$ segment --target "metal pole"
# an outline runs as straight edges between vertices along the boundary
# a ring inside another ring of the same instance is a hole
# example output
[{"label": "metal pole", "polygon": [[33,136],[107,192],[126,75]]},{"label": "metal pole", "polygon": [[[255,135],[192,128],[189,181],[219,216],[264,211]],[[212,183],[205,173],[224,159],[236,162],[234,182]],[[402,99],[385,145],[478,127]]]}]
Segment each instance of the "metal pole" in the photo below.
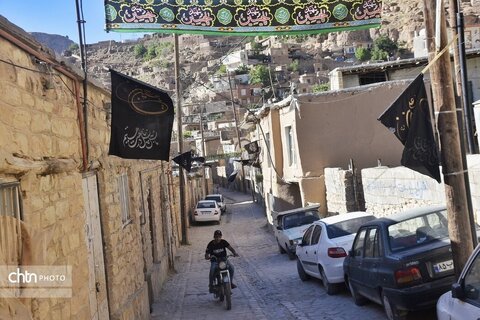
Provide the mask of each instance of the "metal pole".
[{"label": "metal pole", "polygon": [[[473,142],[472,115],[472,108],[468,104],[468,98],[466,86],[467,82],[466,74],[465,53],[464,38],[463,17],[458,0],[449,0],[449,13],[451,29],[453,35],[458,34],[458,45],[453,47],[455,70],[455,75],[457,94],[458,99],[456,103],[462,103],[462,110],[457,109],[457,116],[460,133],[462,161],[464,169],[465,190],[467,198],[467,204],[469,216],[471,222],[475,221],[473,213],[473,209],[470,186],[466,153],[465,149],[467,149],[469,154],[476,153],[475,143]],[[477,245],[476,229],[475,224],[471,223],[473,247]]]},{"label": "metal pole", "polygon": [[77,19],[79,38],[79,45],[81,60],[82,68],[84,72],[83,87],[83,111],[84,125],[85,145],[85,149],[87,166],[84,166],[83,170],[86,171],[88,170],[89,153],[88,138],[88,114],[87,91],[88,86],[87,73],[87,62],[86,47],[84,41],[84,23],[86,22],[83,18],[83,11],[80,5],[79,0],[76,0],[76,7]]},{"label": "metal pole", "polygon": [[472,107],[469,103],[468,98],[468,91],[467,87],[468,83],[465,46],[464,25],[463,13],[461,12],[459,6],[457,14],[457,31],[459,36],[458,40],[459,56],[460,71],[461,83],[461,94],[463,106],[466,132],[468,149],[469,154],[473,154],[477,153],[476,147],[474,142],[473,131],[473,116]]},{"label": "metal pole", "polygon": [[[227,70],[227,73],[229,85],[231,97],[231,102],[233,109],[234,116],[234,120],[238,145],[239,150],[241,153],[241,144],[240,135],[239,131],[237,118],[236,107],[235,105],[233,91],[231,83],[230,73]],[[242,192],[246,192],[245,179],[245,174],[243,162],[241,163],[242,173]]]},{"label": "metal pole", "polygon": [[[202,107],[201,105],[200,118],[200,126],[201,138],[202,156],[205,157],[205,161],[206,161],[206,157],[205,144],[203,126],[203,108],[205,107],[205,103],[203,103]],[[206,172],[205,164],[204,162],[203,169],[203,192],[204,196],[206,196],[208,191],[207,181],[206,180],[206,176],[205,178]]]},{"label": "metal pole", "polygon": [[[182,120],[181,97],[181,88],[179,58],[179,52],[178,35],[174,33],[175,68],[176,90],[176,109],[177,131],[177,141],[178,153],[181,154],[183,153],[183,143]],[[185,208],[185,185],[184,174],[182,166],[179,166],[179,205],[181,221],[182,237],[181,243],[184,245],[188,244],[188,236],[187,223],[188,219],[187,214]]]}]

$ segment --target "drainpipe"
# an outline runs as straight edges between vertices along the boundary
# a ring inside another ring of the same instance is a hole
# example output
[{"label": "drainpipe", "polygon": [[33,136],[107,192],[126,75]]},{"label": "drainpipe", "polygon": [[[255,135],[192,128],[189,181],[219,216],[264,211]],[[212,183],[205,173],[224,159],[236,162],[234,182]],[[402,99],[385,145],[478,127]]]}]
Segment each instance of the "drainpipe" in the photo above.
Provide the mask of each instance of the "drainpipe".
[{"label": "drainpipe", "polygon": [[53,68],[73,81],[75,89],[75,95],[77,108],[81,139],[83,172],[87,171],[88,158],[87,154],[86,143],[86,128],[82,114],[82,106],[80,98],[79,80],[79,76],[71,72],[64,67],[59,64],[56,60],[49,56],[41,52],[38,52],[37,49],[31,47],[2,29],[0,29],[0,37],[2,37],[10,42],[38,59],[48,63],[53,66]]}]

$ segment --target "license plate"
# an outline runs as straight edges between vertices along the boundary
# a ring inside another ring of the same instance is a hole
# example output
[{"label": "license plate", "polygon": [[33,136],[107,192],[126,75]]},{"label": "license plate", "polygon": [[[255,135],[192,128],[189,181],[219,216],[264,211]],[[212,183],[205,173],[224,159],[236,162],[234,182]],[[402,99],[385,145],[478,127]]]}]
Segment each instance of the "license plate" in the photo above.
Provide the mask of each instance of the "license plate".
[{"label": "license plate", "polygon": [[451,270],[455,269],[454,268],[453,260],[447,260],[449,261],[440,262],[433,265],[434,272],[437,273],[442,273]]},{"label": "license plate", "polygon": [[212,214],[208,211],[203,211],[202,213],[203,215],[210,214]]}]

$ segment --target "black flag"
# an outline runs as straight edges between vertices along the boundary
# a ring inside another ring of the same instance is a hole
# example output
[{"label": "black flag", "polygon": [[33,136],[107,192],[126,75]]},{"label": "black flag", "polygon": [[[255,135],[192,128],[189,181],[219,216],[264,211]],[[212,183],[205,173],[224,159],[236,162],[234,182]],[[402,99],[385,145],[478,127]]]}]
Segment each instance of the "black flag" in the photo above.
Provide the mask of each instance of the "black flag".
[{"label": "black flag", "polygon": [[129,159],[144,159],[169,160],[170,144],[174,115],[174,109],[172,100],[166,92],[110,69],[112,86],[111,93],[112,115],[109,154]]},{"label": "black flag", "polygon": [[420,74],[382,115],[377,119],[383,124],[392,131],[405,147],[402,155],[401,164],[406,167],[433,178],[439,182],[441,181],[439,169],[439,159],[430,119],[429,108],[426,92],[423,80],[423,74]]},{"label": "black flag", "polygon": [[191,171],[192,163],[192,152],[190,151],[188,151],[181,154],[174,158],[172,160],[181,166],[186,170],[189,172]]},{"label": "black flag", "polygon": [[258,142],[256,141],[249,143],[244,146],[245,150],[250,154],[258,153],[259,151],[259,149]]},{"label": "black flag", "polygon": [[204,163],[205,161],[205,157],[199,156],[197,157],[192,158],[192,162],[197,162]]},{"label": "black flag", "polygon": [[227,179],[228,182],[233,182],[235,179],[238,173],[239,172],[235,171],[231,173]]}]

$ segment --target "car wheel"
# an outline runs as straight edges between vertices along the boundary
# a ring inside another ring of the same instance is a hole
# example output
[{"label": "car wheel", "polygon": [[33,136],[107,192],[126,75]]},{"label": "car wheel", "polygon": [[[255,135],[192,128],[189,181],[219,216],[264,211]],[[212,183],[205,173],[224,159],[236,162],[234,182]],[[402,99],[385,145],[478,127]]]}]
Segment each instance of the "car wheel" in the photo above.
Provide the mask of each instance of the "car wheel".
[{"label": "car wheel", "polygon": [[297,260],[297,271],[299,276],[302,281],[306,281],[310,279],[310,277],[305,271],[302,264],[301,264],[300,260]]},{"label": "car wheel", "polygon": [[388,319],[391,320],[402,320],[406,319],[407,312],[402,310],[402,311],[397,309],[396,307],[384,293],[382,291],[382,301],[384,309]]},{"label": "car wheel", "polygon": [[277,239],[277,243],[280,254],[285,254],[286,252],[284,248],[282,247],[281,246],[278,241]]},{"label": "car wheel", "polygon": [[336,285],[329,282],[322,267],[319,266],[320,270],[320,273],[322,278],[322,282],[325,289],[328,295],[332,295],[336,293],[337,293],[337,287]]},{"label": "car wheel", "polygon": [[359,306],[366,304],[367,300],[366,298],[360,295],[352,285],[349,279],[346,280],[350,292],[355,304]]}]

